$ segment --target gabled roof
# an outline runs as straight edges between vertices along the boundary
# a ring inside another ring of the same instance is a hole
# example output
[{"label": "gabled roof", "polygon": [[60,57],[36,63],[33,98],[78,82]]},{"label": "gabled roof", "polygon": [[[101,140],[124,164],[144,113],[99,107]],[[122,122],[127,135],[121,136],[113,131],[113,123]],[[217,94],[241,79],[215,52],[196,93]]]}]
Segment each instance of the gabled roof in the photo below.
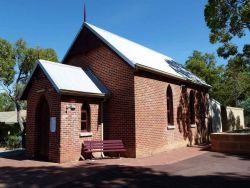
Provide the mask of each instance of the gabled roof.
[{"label": "gabled roof", "polygon": [[[128,63],[131,67],[136,68],[150,69],[156,72],[159,72],[166,75],[191,82],[208,87],[212,87],[202,80],[179,64],[175,62],[172,58],[148,48],[141,45],[119,36],[97,27],[88,23],[84,23],[83,27],[78,34],[78,37],[84,27],[86,27],[122,58]],[[72,45],[66,54],[64,58],[65,59],[69,53],[72,46],[77,39],[77,36]]]},{"label": "gabled roof", "polygon": [[59,93],[66,94],[71,94],[69,93],[76,94],[90,96],[105,96],[106,93],[107,95],[108,90],[106,89],[104,85],[102,85],[100,81],[97,81],[97,78],[93,76],[95,75],[88,73],[92,71],[88,70],[87,73],[82,69],[83,68],[53,62],[44,60],[38,60],[35,68],[29,79],[23,92],[20,98],[23,99],[25,98],[24,95],[26,91],[30,81],[35,71],[38,67],[40,67],[51,83],[56,91]]}]

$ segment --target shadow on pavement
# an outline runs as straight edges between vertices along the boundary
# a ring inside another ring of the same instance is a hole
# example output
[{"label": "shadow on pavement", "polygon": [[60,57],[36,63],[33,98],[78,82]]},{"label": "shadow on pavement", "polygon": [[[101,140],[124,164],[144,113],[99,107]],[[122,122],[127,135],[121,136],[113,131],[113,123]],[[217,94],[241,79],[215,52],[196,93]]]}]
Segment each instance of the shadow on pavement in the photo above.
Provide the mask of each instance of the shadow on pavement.
[{"label": "shadow on pavement", "polygon": [[39,166],[41,167],[0,167],[0,186],[2,185],[8,187],[81,187],[152,187],[204,187],[202,188],[211,187],[250,187],[250,176],[243,176],[233,173],[219,173],[214,175],[200,176],[188,176],[172,175],[165,172],[155,171],[150,168],[138,167],[131,167],[115,165],[108,166],[96,165],[90,163],[74,167],[67,168],[55,166],[47,167]]},{"label": "shadow on pavement", "polygon": [[[64,165],[43,166],[43,163],[35,163],[37,166],[29,166],[25,165],[25,160],[23,167],[6,166],[0,165],[0,187],[72,187],[109,187],[107,188],[119,187],[186,187],[184,188],[199,187],[206,188],[211,187],[215,188],[220,187],[224,187],[228,188],[235,187],[250,187],[250,166],[239,171],[240,166],[249,164],[246,161],[239,164],[233,154],[233,164],[226,160],[229,154],[210,152],[202,155],[170,165],[165,165],[146,167],[111,165],[104,165],[105,161],[101,164],[90,162],[77,163],[77,165],[68,167]],[[1,153],[0,157],[16,160],[20,160],[20,165],[25,158],[26,160],[24,152],[19,152],[19,156],[17,152],[9,153],[10,155],[5,154],[5,156]],[[240,159],[249,160],[248,156],[241,157],[235,156]],[[213,172],[209,171],[209,167],[213,169],[216,168]],[[234,172],[235,168],[231,168],[232,164],[236,169]]]},{"label": "shadow on pavement", "polygon": [[222,153],[210,151],[215,154],[211,156],[214,156],[212,157],[222,158],[233,157],[237,158],[241,160],[250,160],[250,155],[248,154],[240,154],[226,153]]},{"label": "shadow on pavement", "polygon": [[18,150],[14,150],[8,151],[0,152],[0,158],[3,158],[17,160],[23,160],[27,159],[25,155],[25,150],[23,149],[16,149]]}]

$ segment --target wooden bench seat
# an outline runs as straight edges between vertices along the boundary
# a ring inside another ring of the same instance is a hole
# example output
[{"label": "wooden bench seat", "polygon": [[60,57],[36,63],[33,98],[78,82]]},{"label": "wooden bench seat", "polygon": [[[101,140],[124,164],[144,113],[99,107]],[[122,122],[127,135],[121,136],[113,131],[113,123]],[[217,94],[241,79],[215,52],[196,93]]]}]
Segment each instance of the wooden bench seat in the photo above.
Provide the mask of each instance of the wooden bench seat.
[{"label": "wooden bench seat", "polygon": [[[120,158],[120,153],[123,152],[127,151],[126,150],[123,144],[122,140],[104,140],[102,141],[84,141],[83,146],[83,152],[85,153],[102,152],[117,153],[119,156]],[[91,157],[92,159],[92,155],[91,153]]]}]

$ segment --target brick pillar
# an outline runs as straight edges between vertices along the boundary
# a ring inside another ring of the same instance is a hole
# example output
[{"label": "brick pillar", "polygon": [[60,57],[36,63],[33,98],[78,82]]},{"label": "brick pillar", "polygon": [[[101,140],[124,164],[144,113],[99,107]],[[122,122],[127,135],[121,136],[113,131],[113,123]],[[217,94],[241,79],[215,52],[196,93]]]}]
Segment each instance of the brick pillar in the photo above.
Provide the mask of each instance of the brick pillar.
[{"label": "brick pillar", "polygon": [[[60,138],[60,162],[64,162],[73,161],[79,160],[80,158],[82,147],[82,143],[86,140],[100,140],[101,138],[101,124],[99,121],[100,114],[99,109],[99,104],[89,104],[90,108],[90,122],[91,130],[90,135],[86,136],[82,136],[80,135],[81,131],[81,110],[83,102],[82,103],[81,100],[77,102],[61,102],[61,115]],[[76,109],[71,109],[66,107],[68,106],[74,106],[75,108]]]}]

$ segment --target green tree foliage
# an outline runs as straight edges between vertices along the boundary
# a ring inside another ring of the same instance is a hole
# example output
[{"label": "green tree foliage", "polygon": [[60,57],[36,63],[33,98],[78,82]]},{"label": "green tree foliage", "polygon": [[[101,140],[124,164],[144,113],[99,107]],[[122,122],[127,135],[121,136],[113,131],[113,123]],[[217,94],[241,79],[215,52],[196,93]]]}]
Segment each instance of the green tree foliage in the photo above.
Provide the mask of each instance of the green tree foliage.
[{"label": "green tree foliage", "polygon": [[1,94],[0,92],[0,112],[8,111],[12,111],[15,110],[15,105],[13,101],[11,99],[6,92],[2,92]]},{"label": "green tree foliage", "polygon": [[53,61],[58,61],[57,55],[54,49],[49,48],[45,49],[41,48],[32,48],[28,47],[26,42],[22,39],[18,39],[12,46],[9,42],[5,40],[0,38],[0,70],[1,74],[0,75],[0,85],[5,91],[14,103],[17,111],[17,116],[18,122],[20,126],[22,132],[24,128],[20,115],[20,111],[22,107],[22,103],[19,99],[20,94],[23,88],[23,87],[31,73],[35,65],[36,59],[43,59]]},{"label": "green tree foliage", "polygon": [[248,98],[244,101],[241,102],[239,106],[243,108],[244,108],[244,113],[249,116],[250,114],[250,97]]},{"label": "green tree foliage", "polygon": [[218,93],[215,98],[225,105],[235,106],[239,106],[244,108],[247,113],[249,110],[250,86],[250,44],[245,44],[241,50],[232,42],[234,38],[239,39],[250,33],[250,0],[208,0],[207,4],[204,11],[205,20],[210,30],[210,42],[213,44],[218,43],[223,44],[217,50],[218,55],[226,59],[229,59],[221,78],[218,89]]},{"label": "green tree foliage", "polygon": [[0,38],[0,65],[1,81],[3,84],[8,85],[12,83],[14,78],[15,72],[13,68],[15,65],[15,55],[14,50],[11,44],[7,41]]},{"label": "green tree foliage", "polygon": [[242,104],[249,104],[245,101],[250,97],[250,73],[249,69],[245,63],[242,56],[236,56],[228,61],[228,63],[225,67],[216,65],[216,60],[213,54],[206,54],[208,53],[203,54],[198,51],[194,51],[192,55],[188,59],[186,62],[185,67],[192,72],[212,86],[210,94],[211,97],[214,98],[224,105],[235,106],[239,106]]},{"label": "green tree foliage", "polygon": [[204,11],[205,19],[207,25],[210,29],[210,42],[214,44],[218,42],[223,44],[217,50],[218,55],[225,58],[236,55],[240,55],[244,57],[249,59],[250,55],[250,44],[245,44],[241,53],[236,45],[232,43],[232,39],[236,37],[241,38],[245,36],[248,31],[249,34],[250,28],[250,0],[208,0],[207,4]]},{"label": "green tree foliage", "polygon": [[250,72],[241,56],[236,56],[236,57],[229,60],[225,70],[224,78],[224,85],[228,88],[224,91],[227,92],[227,97],[225,100],[225,104],[235,106],[237,106],[245,100],[250,96]]},{"label": "green tree foliage", "polygon": [[222,79],[221,80],[224,70],[223,66],[216,66],[216,60],[214,55],[206,53],[204,54],[198,51],[194,51],[192,55],[188,59],[185,64],[185,67],[193,73],[205,81],[213,87],[210,94],[215,99],[219,100],[223,97],[221,91],[220,91]]}]

